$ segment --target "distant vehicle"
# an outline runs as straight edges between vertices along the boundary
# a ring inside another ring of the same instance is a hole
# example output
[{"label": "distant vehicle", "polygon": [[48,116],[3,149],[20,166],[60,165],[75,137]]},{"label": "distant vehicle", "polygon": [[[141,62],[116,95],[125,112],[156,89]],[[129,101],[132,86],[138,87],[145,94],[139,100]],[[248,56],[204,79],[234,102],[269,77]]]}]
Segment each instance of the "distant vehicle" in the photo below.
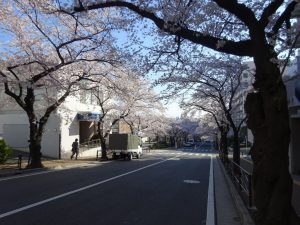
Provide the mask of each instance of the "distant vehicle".
[{"label": "distant vehicle", "polygon": [[113,159],[117,159],[120,158],[132,160],[134,156],[135,157],[139,159],[141,157],[142,153],[142,149],[139,144],[140,142],[139,138],[137,135],[127,134],[110,134],[109,137],[109,148],[112,152],[113,156]]}]

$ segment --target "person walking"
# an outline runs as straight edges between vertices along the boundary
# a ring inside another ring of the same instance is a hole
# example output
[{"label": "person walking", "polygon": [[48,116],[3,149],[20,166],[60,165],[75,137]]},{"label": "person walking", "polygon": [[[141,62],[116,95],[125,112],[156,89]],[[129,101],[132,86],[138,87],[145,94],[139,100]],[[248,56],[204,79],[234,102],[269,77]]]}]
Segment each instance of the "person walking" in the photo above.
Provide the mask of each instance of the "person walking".
[{"label": "person walking", "polygon": [[77,137],[74,142],[72,144],[72,153],[71,158],[72,160],[75,154],[75,156],[76,161],[78,156],[79,150],[79,146]]}]

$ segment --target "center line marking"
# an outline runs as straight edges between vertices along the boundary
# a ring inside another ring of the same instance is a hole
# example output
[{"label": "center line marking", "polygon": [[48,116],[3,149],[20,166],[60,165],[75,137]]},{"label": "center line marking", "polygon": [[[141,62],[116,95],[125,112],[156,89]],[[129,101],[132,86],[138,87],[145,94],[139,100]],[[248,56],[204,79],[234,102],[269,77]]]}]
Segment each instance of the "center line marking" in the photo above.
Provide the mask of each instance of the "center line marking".
[{"label": "center line marking", "polygon": [[215,212],[214,207],[215,209],[214,202],[214,178],[213,161],[213,157],[211,156],[210,170],[209,175],[209,180],[208,193],[207,206],[207,210],[206,225],[215,225]]},{"label": "center line marking", "polygon": [[0,219],[17,213],[21,212],[40,205],[59,199],[76,193],[89,189],[116,179],[132,174],[137,172],[154,166],[168,161],[172,159],[179,157],[177,156],[175,157],[169,158],[165,160],[154,163],[126,173],[118,175],[96,183],[77,189],[73,190],[74,191],[67,192],[63,194],[55,196],[51,198],[46,199],[42,201],[37,202],[23,207],[17,209],[1,214],[0,215]]}]

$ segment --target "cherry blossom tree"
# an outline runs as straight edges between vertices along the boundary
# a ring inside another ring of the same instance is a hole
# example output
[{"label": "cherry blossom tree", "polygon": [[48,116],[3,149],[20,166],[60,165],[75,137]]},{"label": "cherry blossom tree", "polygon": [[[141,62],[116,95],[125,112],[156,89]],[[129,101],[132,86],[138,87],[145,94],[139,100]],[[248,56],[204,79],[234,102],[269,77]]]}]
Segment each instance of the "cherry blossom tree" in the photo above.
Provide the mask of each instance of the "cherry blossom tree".
[{"label": "cherry blossom tree", "polygon": [[186,134],[185,141],[188,141],[188,138],[194,138],[196,136],[197,132],[198,125],[198,121],[193,118],[186,115],[186,116],[181,118],[181,127],[185,134]]},{"label": "cherry blossom tree", "polygon": [[206,139],[208,137],[212,138],[215,134],[216,136],[217,128],[215,122],[211,115],[207,114],[209,113],[203,114],[202,112],[197,116],[195,116],[199,110],[195,110],[195,113],[193,113],[193,110],[192,110],[187,113],[192,113],[194,118],[196,118],[198,122],[198,126],[196,131],[199,138],[202,140]]},{"label": "cherry blossom tree", "polygon": [[180,121],[181,120],[175,119],[170,119],[170,127],[168,132],[171,138],[171,142],[175,144],[174,145],[175,149],[179,148],[181,146],[182,142],[183,141],[185,137],[185,133],[181,126]]},{"label": "cherry blossom tree", "polygon": [[164,78],[162,82],[167,82],[171,81],[177,83],[172,85],[174,92],[189,90],[192,96],[191,99],[186,100],[181,106],[184,107],[191,106],[207,112],[213,115],[217,118],[217,113],[221,110],[227,121],[224,121],[222,128],[223,132],[228,132],[226,124],[229,124],[233,132],[234,145],[233,146],[233,159],[235,163],[240,164],[239,131],[245,119],[239,120],[235,119],[235,107],[234,103],[235,97],[240,87],[241,79],[242,74],[246,71],[247,67],[243,65],[239,59],[233,58],[219,60],[212,56],[210,59],[205,60],[205,67],[203,66],[200,72],[195,66],[192,71],[188,71],[187,74],[182,74],[179,76],[172,76],[172,78]]},{"label": "cherry blossom tree", "polygon": [[[115,69],[112,76],[104,77],[97,81],[98,85],[93,90],[93,92],[101,109],[100,116],[98,123],[98,133],[101,143],[102,155],[101,160],[107,160],[107,151],[106,140],[112,129],[118,122],[123,121],[129,125],[132,134],[138,134],[146,125],[144,120],[148,119],[149,112],[152,112],[155,116],[155,110],[160,110],[161,105],[157,101],[158,97],[149,86],[148,82],[132,72],[130,72],[126,69]],[[110,73],[112,73],[112,69],[110,69]]]},{"label": "cherry blossom tree", "polygon": [[212,127],[207,125],[213,121],[217,128],[219,132],[220,136],[220,140],[217,140],[219,144],[219,150],[221,158],[227,161],[228,159],[228,142],[227,138],[230,127],[230,125],[226,117],[224,112],[218,103],[219,102],[213,102],[208,99],[204,98],[200,98],[195,101],[196,100],[191,100],[188,102],[182,103],[185,107],[185,111],[186,111],[193,114],[196,112],[203,111],[207,114],[201,116],[201,129],[205,128],[206,133],[206,129],[213,130]]},{"label": "cherry blossom tree", "polygon": [[198,128],[199,128],[198,119],[193,118],[188,116],[190,115],[186,115],[179,119],[170,118],[169,121],[168,135],[171,137],[172,141],[171,141],[175,148],[177,148],[181,146],[184,141],[188,141],[189,138],[194,138],[199,135],[200,132]]},{"label": "cherry blossom tree", "polygon": [[138,130],[139,132],[139,136],[143,137],[147,137],[151,139],[156,139],[154,138],[166,136],[168,135],[168,131],[170,127],[169,120],[164,114],[164,108],[159,103],[158,107],[154,108],[155,109],[146,110],[140,113],[139,118],[139,126]]},{"label": "cherry blossom tree", "polygon": [[[126,117],[129,113],[129,111],[127,108],[123,110],[119,110],[118,102],[114,99],[117,99],[119,95],[121,95],[118,85],[118,81],[120,80],[124,81],[126,79],[122,79],[114,74],[113,76],[109,76],[101,77],[96,80],[92,81],[96,84],[93,83],[91,87],[86,87],[83,89],[91,89],[92,93],[96,100],[97,104],[100,108],[100,114],[99,119],[97,122],[97,131],[101,146],[101,160],[107,160],[107,146],[106,142],[107,138],[111,131],[114,125],[118,123],[118,122],[122,117]],[[106,68],[109,70],[113,70],[113,68]]]},{"label": "cherry blossom tree", "polygon": [[198,120],[198,126],[197,130],[198,134],[201,139],[205,139],[208,137],[214,141],[215,145],[215,149],[220,151],[219,146],[218,132],[218,128],[214,117],[208,113],[203,114],[202,111],[200,114],[199,111],[200,110],[195,110],[195,113],[193,113],[193,109],[191,112],[195,115],[194,116],[198,113],[199,115]]},{"label": "cherry blossom tree", "polygon": [[6,34],[10,44],[1,50],[1,63],[0,72],[1,82],[4,87],[5,94],[15,101],[16,104],[27,114],[28,118],[30,134],[29,139],[29,147],[31,159],[29,166],[31,168],[42,167],[41,156],[41,143],[45,126],[50,116],[72,92],[78,90],[78,82],[83,80],[88,81],[90,76],[90,71],[94,64],[114,64],[118,59],[112,46],[108,45],[108,40],[110,28],[103,23],[96,15],[97,26],[90,20],[94,15],[88,15],[84,18],[79,19],[69,15],[57,13],[57,6],[50,1],[15,1],[0,1],[0,28]]},{"label": "cherry blossom tree", "polygon": [[165,115],[164,114],[164,109],[162,105],[158,100],[158,95],[154,95],[152,99],[145,99],[146,101],[148,100],[152,100],[148,102],[143,102],[143,104],[135,109],[136,111],[127,117],[123,119],[129,126],[132,134],[136,134],[140,136],[141,137],[152,137],[152,138],[158,134],[164,135],[166,134],[165,129],[168,123],[167,124],[167,119]]},{"label": "cherry blossom tree", "polygon": [[164,115],[165,111],[165,107],[163,105],[160,101],[159,95],[154,92],[150,86],[149,80],[144,85],[140,85],[138,93],[140,96],[139,100],[135,106],[135,112],[128,116],[124,120],[131,128],[132,132],[137,133],[141,138],[145,137],[156,141],[155,147],[161,147],[160,142],[167,142],[167,130],[169,127],[168,118]]},{"label": "cherry blossom tree", "polygon": [[172,4],[168,1],[138,1],[134,0],[128,1],[79,1],[75,8],[76,12],[113,7],[120,7],[125,18],[129,13],[126,9],[136,13],[142,18],[150,20],[160,31],[159,35],[165,37],[165,40],[175,43],[179,50],[183,43],[187,42],[192,46],[204,46],[217,51],[233,55],[250,57],[254,59],[256,70],[254,87],[256,92],[249,94],[246,101],[246,109],[248,116],[247,124],[254,135],[254,142],[251,156],[254,162],[253,181],[255,196],[255,203],[258,210],[257,223],[262,224],[286,225],[299,223],[291,204],[292,186],[292,180],[289,170],[288,150],[290,139],[289,118],[286,91],[278,64],[279,53],[276,49],[278,45],[282,46],[284,42],[288,43],[293,37],[289,31],[291,26],[290,18],[297,1],[274,0],[262,1],[238,1],[230,0],[192,1],[188,0],[177,1]]}]

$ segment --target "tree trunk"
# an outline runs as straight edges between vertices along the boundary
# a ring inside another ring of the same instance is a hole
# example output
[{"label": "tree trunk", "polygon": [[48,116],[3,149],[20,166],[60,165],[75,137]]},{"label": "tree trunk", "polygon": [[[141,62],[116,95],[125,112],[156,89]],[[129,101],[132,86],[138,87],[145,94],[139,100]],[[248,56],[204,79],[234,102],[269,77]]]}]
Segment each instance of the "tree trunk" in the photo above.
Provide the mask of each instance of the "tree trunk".
[{"label": "tree trunk", "polygon": [[29,148],[30,156],[30,160],[28,165],[27,168],[42,168],[43,166],[42,162],[41,161],[42,154],[41,153],[41,144],[42,136],[38,134],[38,126],[36,122],[31,122],[30,125],[30,138],[29,143],[30,141]]},{"label": "tree trunk", "polygon": [[233,162],[237,164],[238,165],[240,165],[240,148],[239,137],[239,133],[238,131],[234,129],[233,142]]},{"label": "tree trunk", "polygon": [[245,105],[245,109],[248,116],[247,125],[251,129],[254,136],[254,142],[251,151],[251,155],[253,162],[253,178],[254,198],[255,204],[258,210],[256,220],[258,225],[299,225],[299,220],[298,222],[291,204],[292,190],[293,183],[289,171],[289,161],[288,154],[290,137],[289,122],[289,116],[288,112],[286,90],[281,78],[280,72],[276,65],[271,63],[269,59],[259,64],[256,59],[256,80],[254,86],[258,92],[248,94]]},{"label": "tree trunk", "polygon": [[31,142],[29,146],[30,154],[30,161],[27,167],[28,168],[43,168],[43,165],[41,161],[42,154],[41,153],[41,142],[37,140],[32,142]]},{"label": "tree trunk", "polygon": [[222,129],[221,133],[220,144],[222,156],[222,159],[226,162],[228,162],[228,147],[227,132]]},{"label": "tree trunk", "polygon": [[28,117],[30,133],[29,140],[30,144],[29,142],[30,161],[27,167],[30,168],[39,168],[43,167],[42,163],[41,162],[41,155],[42,157],[41,150],[42,130],[39,130],[39,126],[37,118],[34,112],[34,106],[35,98],[34,89],[31,87],[27,87],[27,91],[26,95],[24,99],[25,105],[23,108],[25,110]]},{"label": "tree trunk", "polygon": [[107,154],[106,138],[105,137],[103,134],[103,128],[102,130],[103,123],[100,121],[97,123],[98,135],[100,139],[101,149],[101,160],[106,160],[108,159]]},{"label": "tree trunk", "polygon": [[101,147],[101,160],[107,160],[108,159],[107,154],[107,149],[106,142],[104,138],[102,140],[100,137]]}]

